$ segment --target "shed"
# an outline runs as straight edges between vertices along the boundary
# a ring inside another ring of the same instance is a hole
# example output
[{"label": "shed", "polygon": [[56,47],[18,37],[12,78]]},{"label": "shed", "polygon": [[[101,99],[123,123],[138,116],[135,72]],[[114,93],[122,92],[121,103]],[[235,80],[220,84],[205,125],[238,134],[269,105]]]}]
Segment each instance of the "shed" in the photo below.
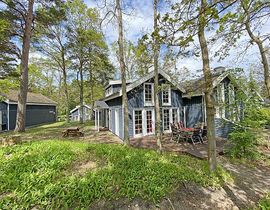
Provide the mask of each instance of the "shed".
[{"label": "shed", "polygon": [[[28,92],[27,96],[26,113],[26,127],[55,122],[56,120],[56,107],[57,103],[56,102],[41,94],[37,93]],[[1,94],[4,100],[0,101],[0,130],[11,130],[15,129],[16,123],[17,111],[18,95],[18,91],[14,90],[10,90],[8,94]]]},{"label": "shed", "polygon": [[80,112],[80,105],[76,106],[75,108],[70,111],[70,117],[71,121],[79,121],[80,119],[81,113],[83,116],[83,121],[90,120],[91,120],[92,108],[91,106],[84,104],[83,107],[83,113]]}]

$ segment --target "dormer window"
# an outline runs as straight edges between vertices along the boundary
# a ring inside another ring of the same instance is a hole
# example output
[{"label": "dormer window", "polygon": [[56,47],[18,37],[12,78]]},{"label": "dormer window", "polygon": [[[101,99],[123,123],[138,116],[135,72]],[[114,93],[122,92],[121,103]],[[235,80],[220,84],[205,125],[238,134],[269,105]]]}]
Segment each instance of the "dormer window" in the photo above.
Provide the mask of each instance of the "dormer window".
[{"label": "dormer window", "polygon": [[172,88],[168,87],[162,91],[162,104],[165,105],[171,105],[171,89]]},{"label": "dormer window", "polygon": [[147,106],[153,106],[154,92],[153,83],[144,83],[144,105]]}]

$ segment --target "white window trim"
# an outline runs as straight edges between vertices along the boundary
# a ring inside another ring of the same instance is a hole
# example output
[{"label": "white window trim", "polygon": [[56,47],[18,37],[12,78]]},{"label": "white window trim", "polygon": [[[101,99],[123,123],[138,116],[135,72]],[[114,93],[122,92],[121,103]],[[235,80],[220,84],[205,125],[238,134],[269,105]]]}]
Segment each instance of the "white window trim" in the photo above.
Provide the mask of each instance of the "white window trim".
[{"label": "white window trim", "polygon": [[[140,108],[136,109],[133,109],[133,134],[134,138],[141,137],[154,134],[155,132],[155,113],[153,108],[149,108],[143,109],[144,108]],[[135,111],[142,111],[142,133],[138,134],[135,133]],[[147,133],[147,126],[146,111],[152,111],[152,120],[153,132],[149,133]]]},{"label": "white window trim", "polygon": [[[154,116],[155,114],[154,109],[145,109],[142,111],[146,114],[143,115],[143,134],[146,135],[151,135],[155,133],[155,116]],[[146,116],[147,111],[151,111],[152,113],[152,131],[151,133],[147,133],[147,114]]]},{"label": "white window trim", "polygon": [[[143,90],[143,94],[144,106],[153,106],[154,104],[154,84],[153,83],[144,83],[143,88],[144,86]],[[146,84],[149,85],[151,85],[152,96],[151,100],[152,98],[151,102],[146,102],[145,99],[145,86]]]},{"label": "white window trim", "polygon": [[[144,136],[144,132],[143,119],[144,119],[143,114],[143,109],[134,109],[133,112],[133,136],[136,137],[143,137]],[[135,129],[135,111],[142,111],[142,133],[138,134],[136,134]]]},{"label": "white window trim", "polygon": [[169,130],[164,130],[164,126],[165,128],[164,124],[165,120],[164,122],[164,110],[169,110],[169,124],[170,122],[171,124],[172,122],[172,109],[170,108],[163,108],[162,111],[162,118],[163,132],[166,133],[171,132],[171,128],[170,123],[169,125]]},{"label": "white window trim", "polygon": [[165,90],[168,91],[168,96],[169,102],[168,103],[164,103],[163,100],[163,93],[164,93],[162,90],[162,105],[169,106],[171,105],[171,87],[167,87],[169,88]]}]

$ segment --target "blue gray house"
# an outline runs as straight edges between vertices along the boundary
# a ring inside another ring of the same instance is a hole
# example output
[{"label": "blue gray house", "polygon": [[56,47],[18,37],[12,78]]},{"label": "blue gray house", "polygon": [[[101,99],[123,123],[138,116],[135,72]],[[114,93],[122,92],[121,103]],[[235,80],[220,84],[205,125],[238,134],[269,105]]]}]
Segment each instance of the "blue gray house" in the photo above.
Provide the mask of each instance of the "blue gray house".
[{"label": "blue gray house", "polygon": [[[202,122],[206,123],[204,92],[204,79],[202,78],[185,82],[180,84],[174,80],[164,71],[159,70],[159,85],[161,90],[159,94],[161,119],[161,128],[163,133],[171,132],[170,123],[182,122],[187,127],[192,127],[196,124]],[[154,134],[155,125],[154,98],[154,72],[151,72],[142,78],[128,83],[127,87],[129,127],[129,136],[133,138]],[[102,100],[103,105],[95,107],[96,115],[96,125],[106,127],[121,138],[123,138],[123,116],[122,99],[121,82],[112,82],[106,87],[105,96]],[[216,68],[213,74],[214,90],[216,101],[218,101],[216,109],[216,130],[217,136],[226,137],[231,127],[230,114],[223,104],[230,103],[233,99],[236,87],[233,83],[229,72],[226,72],[224,68]]]},{"label": "blue gray house", "polygon": [[[28,92],[27,98],[26,113],[26,126],[28,127],[42,124],[51,123],[56,121],[56,102],[41,94],[39,94]],[[1,94],[3,99],[0,103],[0,131],[11,130],[15,129],[16,123],[17,108],[18,96],[18,91],[10,90],[8,94]]]}]

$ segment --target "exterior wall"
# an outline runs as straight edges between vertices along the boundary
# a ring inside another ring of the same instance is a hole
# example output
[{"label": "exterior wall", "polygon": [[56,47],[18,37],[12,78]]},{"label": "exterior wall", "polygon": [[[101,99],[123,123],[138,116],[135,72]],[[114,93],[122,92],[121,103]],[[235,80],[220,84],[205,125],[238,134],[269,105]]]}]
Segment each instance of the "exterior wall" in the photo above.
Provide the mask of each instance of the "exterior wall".
[{"label": "exterior wall", "polygon": [[[154,110],[154,106],[144,106],[144,85],[142,84],[129,92],[128,93],[127,95],[128,99],[128,108],[129,126],[128,124],[129,131],[129,135],[130,137],[134,137],[133,113],[135,109],[149,109]],[[120,109],[119,114],[120,139],[124,137],[123,132],[124,124],[122,104],[122,97],[120,97],[106,102],[110,108],[109,107],[111,120],[110,127],[112,132],[115,133],[115,109]],[[161,102],[161,92],[159,96],[160,100],[161,110],[162,112],[162,108],[179,108],[179,119],[182,120],[183,116],[183,104],[182,93],[177,89],[171,88],[171,105],[167,106],[163,106]],[[164,77],[163,79],[160,75],[160,85],[165,82]],[[155,80],[151,79],[150,80],[145,83],[153,83],[154,81]],[[162,126],[161,124],[161,128],[162,130]]]},{"label": "exterior wall", "polygon": [[0,111],[2,114],[1,113],[2,118],[0,122],[3,122],[2,123],[2,124],[0,123],[0,131],[3,130],[7,130],[8,126],[7,125],[8,121],[7,123],[8,119],[7,118],[7,104],[4,102],[0,102]]},{"label": "exterior wall", "polygon": [[187,127],[194,127],[195,124],[199,123],[204,121],[204,109],[202,96],[195,96],[197,97],[185,98],[184,100],[185,112],[186,120],[185,118],[186,126]]},{"label": "exterior wall", "polygon": [[[83,118],[84,116],[84,121],[92,119],[91,118],[90,113],[91,115],[91,109],[87,108],[88,107],[83,107],[83,112],[84,114]],[[79,109],[79,108],[77,109],[70,114],[71,120],[74,121],[78,121],[80,120]]]},{"label": "exterior wall", "polygon": [[[39,105],[27,105],[26,110],[26,127],[42,124],[55,122],[56,120],[56,108],[55,106]],[[17,105],[15,104],[10,104],[9,122],[10,130],[11,130],[15,129],[16,123]]]},{"label": "exterior wall", "polygon": [[116,127],[116,121],[115,123],[116,114],[117,114],[119,121],[118,119],[119,131],[119,136],[122,140],[124,136],[124,124],[122,104],[122,97],[117,97],[119,98],[116,98],[106,102],[108,104],[109,108],[109,118],[112,120],[109,120],[109,127],[112,132],[116,134],[117,134]]},{"label": "exterior wall", "polygon": [[215,128],[216,136],[218,137],[227,138],[229,133],[233,130],[233,123],[219,118],[215,118]]}]

